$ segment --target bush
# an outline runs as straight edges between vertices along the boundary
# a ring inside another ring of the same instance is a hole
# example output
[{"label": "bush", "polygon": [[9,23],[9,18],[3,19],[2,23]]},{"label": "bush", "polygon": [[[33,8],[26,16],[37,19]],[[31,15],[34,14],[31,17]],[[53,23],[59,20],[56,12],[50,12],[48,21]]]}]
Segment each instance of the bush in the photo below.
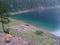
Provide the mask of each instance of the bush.
[{"label": "bush", "polygon": [[43,32],[38,30],[34,33],[37,35],[42,35],[43,33]]}]

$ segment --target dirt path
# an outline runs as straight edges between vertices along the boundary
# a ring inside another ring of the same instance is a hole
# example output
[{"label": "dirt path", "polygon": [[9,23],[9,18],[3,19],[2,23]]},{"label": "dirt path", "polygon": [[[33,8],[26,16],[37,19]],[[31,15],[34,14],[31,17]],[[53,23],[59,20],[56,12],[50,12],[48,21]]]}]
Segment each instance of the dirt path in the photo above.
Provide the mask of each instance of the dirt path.
[{"label": "dirt path", "polygon": [[5,42],[4,39],[5,34],[4,33],[0,33],[0,45],[28,45],[28,41],[23,40],[21,37],[18,37],[14,36],[14,40],[13,38],[12,42],[8,43]]}]

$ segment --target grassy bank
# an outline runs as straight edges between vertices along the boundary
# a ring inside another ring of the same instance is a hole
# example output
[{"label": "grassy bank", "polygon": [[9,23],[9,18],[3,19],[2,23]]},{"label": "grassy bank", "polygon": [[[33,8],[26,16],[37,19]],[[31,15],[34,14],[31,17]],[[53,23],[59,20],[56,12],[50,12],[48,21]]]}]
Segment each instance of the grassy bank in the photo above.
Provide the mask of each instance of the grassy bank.
[{"label": "grassy bank", "polygon": [[49,34],[45,33],[42,35],[37,35],[33,32],[22,32],[12,31],[11,33],[18,36],[22,37],[22,38],[31,42],[35,45],[54,45],[52,44],[57,42],[53,42],[56,40],[53,38],[52,39],[53,36]]},{"label": "grassy bank", "polygon": [[[23,31],[23,32],[15,30],[10,30],[10,33],[13,35],[21,37],[26,40],[28,40],[31,44],[36,45],[53,45],[59,43],[58,40],[60,40],[58,37],[51,34],[45,31],[41,30],[41,29],[34,26],[32,27],[36,27],[32,29],[31,27],[31,30],[31,31],[30,31],[26,32]],[[10,26],[14,26],[18,25],[19,27],[19,24],[24,24],[24,22],[22,21],[20,21],[13,19],[10,18],[11,22],[9,24]],[[36,31],[37,30],[44,32],[43,33],[43,35],[36,35],[35,33]],[[1,22],[0,25],[0,31],[2,27],[1,26]],[[33,30],[35,30],[35,31],[32,31]]]},{"label": "grassy bank", "polygon": [[[22,32],[20,31],[20,32],[19,31],[11,30],[11,33],[17,36],[19,36],[22,37],[24,39],[27,40],[33,43],[34,45],[54,45],[54,44],[57,44],[60,39],[57,36],[53,35],[45,31],[44,31],[39,28],[36,27],[35,29],[33,29],[34,30],[36,31],[36,30],[43,31],[43,35],[36,35],[35,32],[32,31],[29,31],[29,32]],[[9,24],[14,26],[14,25],[18,25],[25,22],[24,22],[21,21],[15,20],[14,19],[11,19],[13,21]],[[13,24],[15,24],[13,25]],[[35,26],[34,27],[35,27]],[[31,30],[32,30],[32,29]]]}]

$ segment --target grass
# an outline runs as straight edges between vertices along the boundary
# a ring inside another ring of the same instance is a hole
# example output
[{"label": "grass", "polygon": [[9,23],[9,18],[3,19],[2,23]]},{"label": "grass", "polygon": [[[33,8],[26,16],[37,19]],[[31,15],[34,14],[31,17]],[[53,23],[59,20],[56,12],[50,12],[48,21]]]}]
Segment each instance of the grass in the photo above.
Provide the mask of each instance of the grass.
[{"label": "grass", "polygon": [[[21,37],[26,40],[33,42],[34,45],[52,45],[53,40],[52,36],[53,37],[51,34],[44,32],[43,31],[43,35],[36,35],[35,32],[30,31],[32,32],[20,32],[12,30],[10,30],[10,33],[17,36]],[[21,22],[11,19],[12,20],[11,23],[8,24],[11,26],[13,26],[19,24]],[[1,29],[1,22],[0,24],[0,31]],[[37,30],[38,30],[38,29],[37,28]]]},{"label": "grass", "polygon": [[2,25],[0,21],[0,32],[2,32]]},{"label": "grass", "polygon": [[11,33],[15,35],[19,36],[26,40],[31,41],[35,44],[33,45],[52,45],[52,43],[53,39],[48,35],[47,36],[44,32],[44,34],[39,36],[37,35],[33,32],[29,32],[25,33],[27,32],[22,32],[12,31]]},{"label": "grass", "polygon": [[43,32],[38,30],[36,30],[35,34],[38,35],[43,35]]}]

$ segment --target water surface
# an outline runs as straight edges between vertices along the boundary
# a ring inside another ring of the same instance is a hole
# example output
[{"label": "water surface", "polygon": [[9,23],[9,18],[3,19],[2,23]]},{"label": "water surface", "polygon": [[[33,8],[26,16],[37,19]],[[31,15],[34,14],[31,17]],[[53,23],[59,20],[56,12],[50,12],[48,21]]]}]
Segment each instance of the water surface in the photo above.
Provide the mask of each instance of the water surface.
[{"label": "water surface", "polygon": [[16,19],[17,20],[22,20],[29,23],[40,27],[49,28],[50,30],[48,31],[56,31],[60,25],[60,8],[55,8],[57,9],[47,9],[41,12],[40,9],[38,10],[25,13],[13,15],[12,18]]}]

